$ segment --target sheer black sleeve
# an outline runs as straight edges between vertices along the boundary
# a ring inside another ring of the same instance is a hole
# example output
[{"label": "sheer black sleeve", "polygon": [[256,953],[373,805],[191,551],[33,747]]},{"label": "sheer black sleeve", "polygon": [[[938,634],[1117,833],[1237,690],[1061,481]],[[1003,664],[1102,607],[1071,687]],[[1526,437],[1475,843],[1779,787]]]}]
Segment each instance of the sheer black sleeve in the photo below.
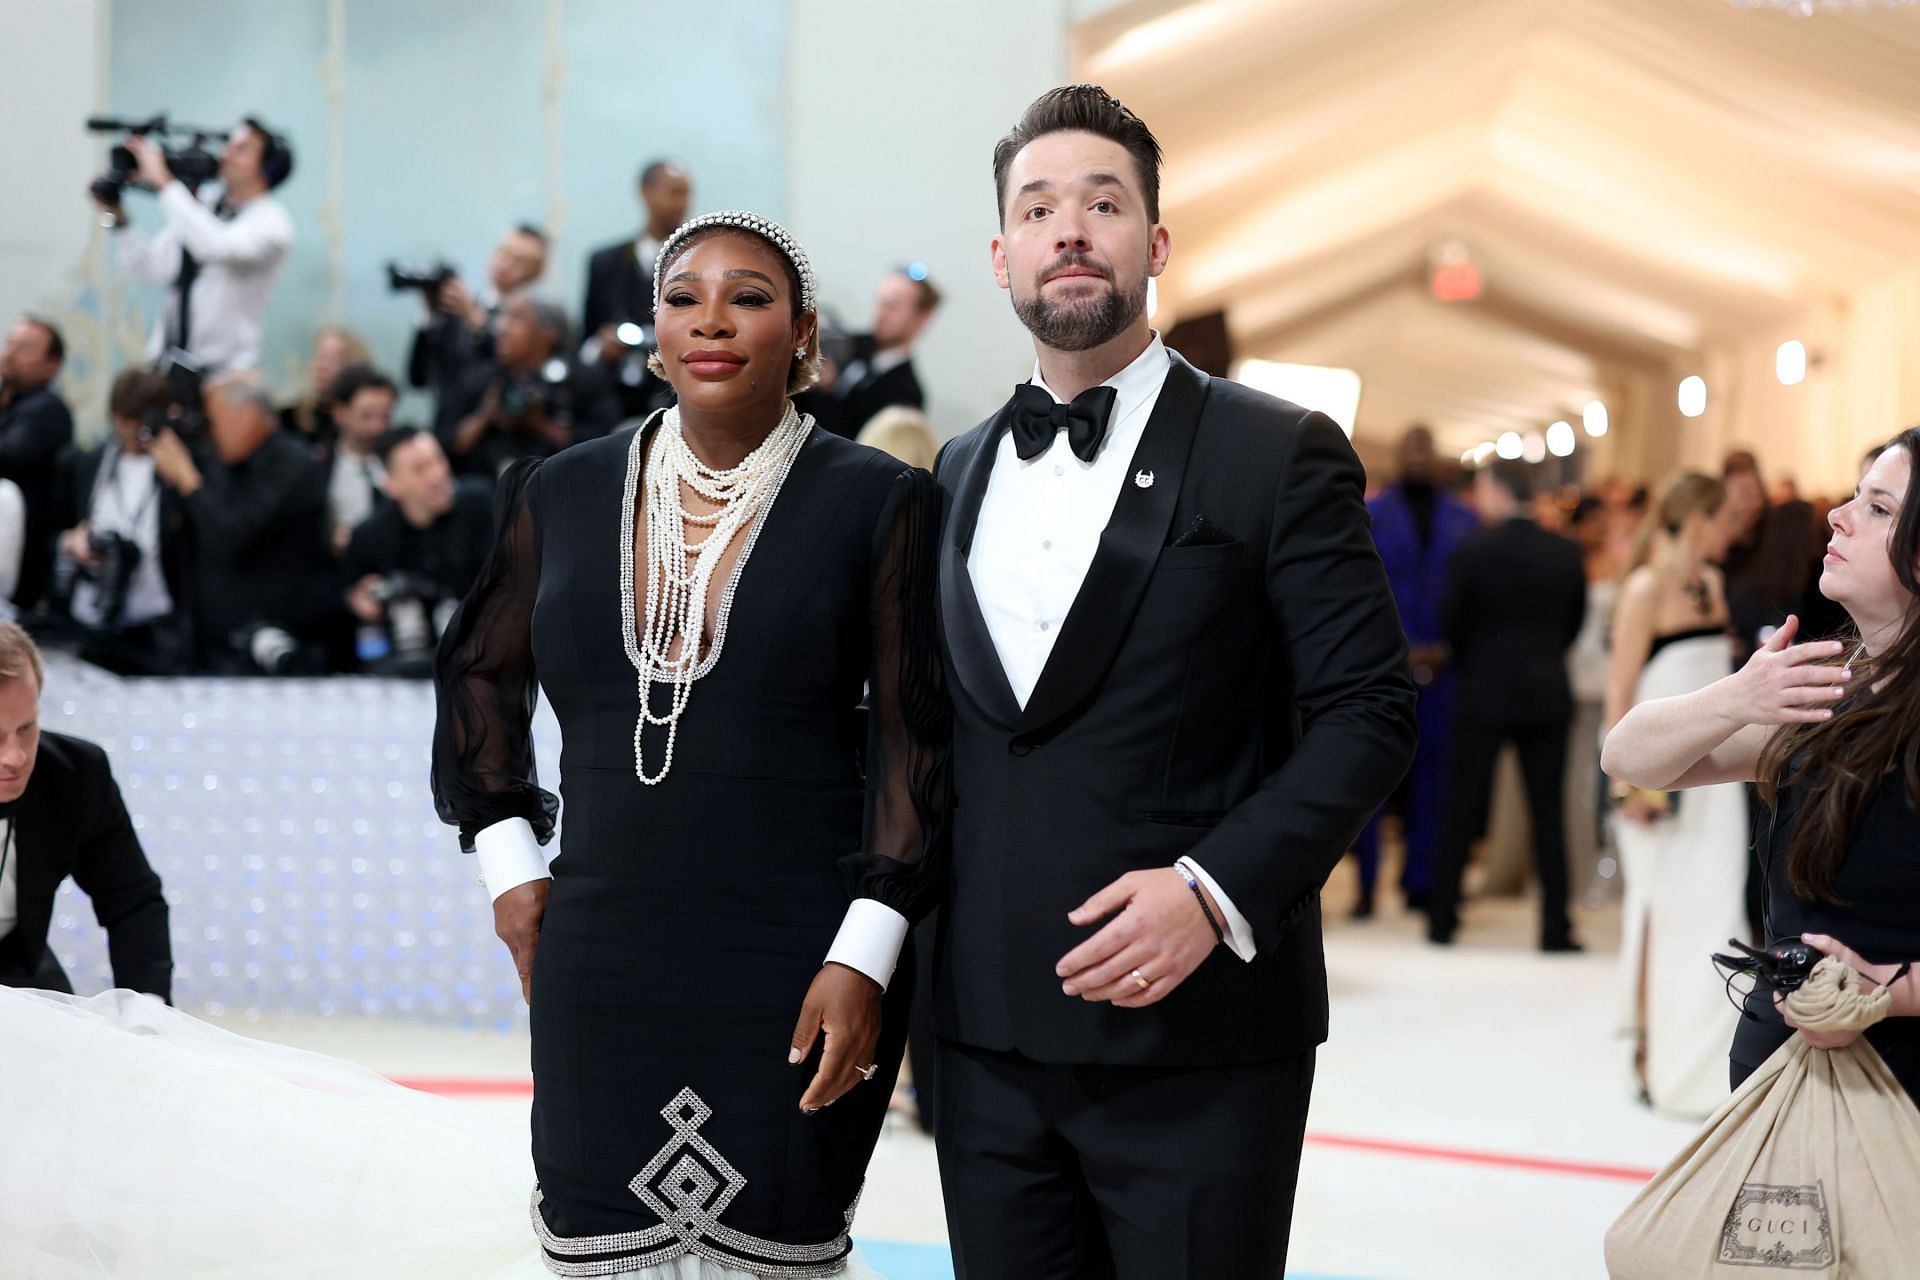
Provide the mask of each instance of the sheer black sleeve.
[{"label": "sheer black sleeve", "polygon": [[471,590],[451,619],[437,650],[435,677],[437,713],[432,755],[431,784],[440,818],[459,827],[462,847],[471,853],[475,833],[503,819],[525,818],[541,845],[549,841],[554,831],[559,801],[537,783],[531,725],[538,692],[532,650],[532,617],[539,581],[539,537],[536,510],[539,460],[526,458],[502,475],[495,498],[495,541]]},{"label": "sheer black sleeve", "polygon": [[950,835],[951,771],[951,711],[938,636],[936,579],[942,499],[937,485],[925,470],[907,469],[894,481],[876,528],[870,589],[871,663],[869,674],[869,726],[866,766],[867,803],[862,850],[841,861],[854,897],[875,899],[913,921],[929,913],[944,892]]}]

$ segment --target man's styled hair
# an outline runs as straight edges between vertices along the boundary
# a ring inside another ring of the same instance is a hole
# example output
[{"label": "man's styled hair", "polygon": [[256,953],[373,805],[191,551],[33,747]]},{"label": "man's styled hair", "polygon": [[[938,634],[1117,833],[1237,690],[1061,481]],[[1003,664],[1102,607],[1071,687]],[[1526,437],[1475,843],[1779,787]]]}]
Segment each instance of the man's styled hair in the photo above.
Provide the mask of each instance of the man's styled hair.
[{"label": "man's styled hair", "polygon": [[326,392],[326,403],[336,406],[346,406],[360,392],[371,389],[383,390],[397,397],[398,389],[395,382],[370,364],[357,363],[346,366],[335,377]]},{"label": "man's styled hair", "polygon": [[65,353],[65,344],[63,335],[60,330],[52,321],[41,315],[29,313],[21,318],[42,330],[47,340],[47,357],[58,363],[64,363]]},{"label": "man's styled hair", "polygon": [[561,304],[550,296],[530,287],[515,292],[507,301],[508,306],[524,304],[530,308],[536,326],[552,336],[556,350],[563,348],[567,345],[570,330],[567,312]]},{"label": "man's styled hair", "polygon": [[165,377],[149,369],[141,367],[130,367],[119,373],[112,384],[108,405],[110,415],[117,418],[142,419],[166,405],[169,398],[169,387]]},{"label": "man's styled hair", "polygon": [[652,185],[668,171],[682,167],[673,161],[665,159],[655,159],[644,165],[640,171],[637,186],[644,190]]},{"label": "man's styled hair", "polygon": [[549,237],[543,228],[533,222],[521,222],[514,225],[513,230],[518,233],[534,239],[540,246],[544,254],[550,247]]},{"label": "man's styled hair", "polygon": [[44,689],[44,663],[36,644],[24,629],[13,621],[0,622],[0,682],[19,679],[31,675],[37,688]]},{"label": "man's styled hair", "polygon": [[943,300],[943,295],[925,273],[924,268],[920,268],[920,273],[916,275],[914,268],[902,268],[896,270],[897,274],[913,282],[918,288],[917,310],[923,314],[932,314]]},{"label": "man's styled hair", "polygon": [[261,174],[269,189],[277,188],[291,176],[294,159],[292,149],[286,138],[272,129],[257,115],[248,115],[241,122],[256,131],[262,141]]},{"label": "man's styled hair", "polygon": [[1522,460],[1500,458],[1491,462],[1486,470],[1491,479],[1521,504],[1530,503],[1534,497],[1535,489],[1532,466]]},{"label": "man's styled hair", "polygon": [[390,464],[391,455],[397,449],[422,437],[437,439],[432,432],[415,425],[403,425],[388,429],[375,441],[375,450],[383,465]]},{"label": "man's styled hair", "polygon": [[277,419],[277,409],[272,391],[260,374],[250,369],[239,369],[218,375],[207,384],[206,391],[219,393],[234,404],[244,404],[255,410],[269,424]]},{"label": "man's styled hair", "polygon": [[1000,140],[994,149],[993,166],[1000,221],[1004,226],[1007,202],[1006,177],[1017,154],[1037,138],[1060,132],[1088,132],[1117,143],[1129,153],[1136,166],[1149,220],[1158,223],[1161,146],[1145,123],[1116,98],[1098,85],[1078,84],[1055,88],[1034,101],[1011,131]]}]

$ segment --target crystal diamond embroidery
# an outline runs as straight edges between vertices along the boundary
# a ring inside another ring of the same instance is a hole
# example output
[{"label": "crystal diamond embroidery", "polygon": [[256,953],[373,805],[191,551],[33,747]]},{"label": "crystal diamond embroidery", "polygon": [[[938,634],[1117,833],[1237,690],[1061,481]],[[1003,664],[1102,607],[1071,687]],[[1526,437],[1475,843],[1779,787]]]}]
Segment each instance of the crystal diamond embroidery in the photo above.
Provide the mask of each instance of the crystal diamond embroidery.
[{"label": "crystal diamond embroidery", "polygon": [[674,1130],[674,1136],[629,1184],[629,1188],[683,1243],[691,1245],[703,1237],[719,1234],[719,1217],[747,1182],[698,1131],[713,1112],[690,1088],[684,1088],[661,1113]]}]

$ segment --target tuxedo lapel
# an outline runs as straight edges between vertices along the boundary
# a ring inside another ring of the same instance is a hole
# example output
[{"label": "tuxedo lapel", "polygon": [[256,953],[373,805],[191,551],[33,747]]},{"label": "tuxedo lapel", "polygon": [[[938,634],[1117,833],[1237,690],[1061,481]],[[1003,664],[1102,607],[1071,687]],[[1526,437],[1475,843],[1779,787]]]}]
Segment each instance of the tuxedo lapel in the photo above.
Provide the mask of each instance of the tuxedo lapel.
[{"label": "tuxedo lapel", "polygon": [[1189,453],[1207,393],[1208,378],[1170,351],[1170,368],[1084,581],[1016,727],[1025,734],[1040,731],[1076,707],[1111,667],[1152,575],[1180,495]]},{"label": "tuxedo lapel", "polygon": [[1009,726],[1019,714],[1018,704],[989,633],[972,584],[968,563],[974,531],[1008,413],[1004,407],[983,433],[952,460],[956,476],[946,533],[942,540],[939,582],[943,628],[949,654],[961,684],[983,710]]}]

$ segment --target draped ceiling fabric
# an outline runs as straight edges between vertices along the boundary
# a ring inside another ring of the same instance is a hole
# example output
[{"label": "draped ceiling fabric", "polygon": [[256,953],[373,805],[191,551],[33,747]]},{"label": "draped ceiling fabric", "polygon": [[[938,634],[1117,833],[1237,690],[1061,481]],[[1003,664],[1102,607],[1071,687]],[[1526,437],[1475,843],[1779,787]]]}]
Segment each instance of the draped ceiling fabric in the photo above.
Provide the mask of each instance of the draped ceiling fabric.
[{"label": "draped ceiling fabric", "polygon": [[[1881,5],[1803,16],[1709,0],[1194,0],[1121,5],[1075,28],[1076,72],[1111,89],[1150,122],[1166,149],[1162,217],[1174,233],[1174,262],[1160,287],[1161,322],[1225,307],[1240,355],[1355,367],[1365,380],[1355,439],[1370,453],[1420,418],[1456,453],[1510,430],[1533,432],[1600,397],[1616,426],[1605,440],[1580,439],[1590,466],[1652,476],[1676,464],[1715,465],[1724,448],[1745,444],[1811,491],[1851,487],[1858,449],[1920,418],[1920,7]],[[1485,282],[1477,302],[1439,303],[1426,287],[1431,252],[1447,240],[1467,246]],[[1807,342],[1813,365],[1805,384],[1783,388],[1774,377],[1774,348],[1789,337]],[[1697,372],[1709,380],[1708,414],[1684,420],[1674,405],[1678,379]]]}]

